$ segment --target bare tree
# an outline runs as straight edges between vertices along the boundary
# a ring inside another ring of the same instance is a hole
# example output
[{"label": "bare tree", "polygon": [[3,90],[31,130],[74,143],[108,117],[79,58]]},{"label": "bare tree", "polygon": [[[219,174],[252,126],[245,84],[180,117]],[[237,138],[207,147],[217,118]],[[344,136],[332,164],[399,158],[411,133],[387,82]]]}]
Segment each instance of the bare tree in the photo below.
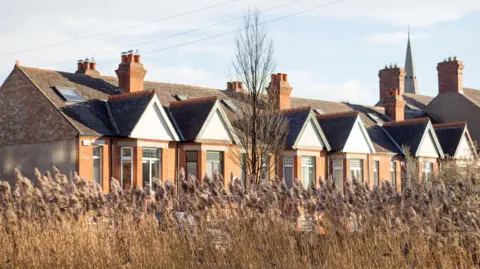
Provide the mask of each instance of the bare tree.
[{"label": "bare tree", "polygon": [[232,121],[237,133],[240,152],[234,152],[234,161],[243,166],[248,176],[257,184],[262,179],[266,179],[274,169],[278,155],[285,149],[287,133],[287,122],[278,109],[277,100],[278,96],[276,87],[271,87],[267,90],[270,77],[276,66],[273,56],[274,52],[272,40],[268,36],[267,28],[260,21],[259,11],[255,10],[246,14],[243,23],[244,28],[236,37],[235,43],[236,49],[233,65],[238,80],[243,83],[245,92],[235,97],[239,110],[236,120]]}]

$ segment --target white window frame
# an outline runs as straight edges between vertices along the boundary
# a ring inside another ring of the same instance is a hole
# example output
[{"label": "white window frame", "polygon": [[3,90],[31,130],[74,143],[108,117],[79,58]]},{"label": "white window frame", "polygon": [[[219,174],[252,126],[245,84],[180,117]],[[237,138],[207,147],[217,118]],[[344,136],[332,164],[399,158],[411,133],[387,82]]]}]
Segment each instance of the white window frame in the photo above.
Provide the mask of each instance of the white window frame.
[{"label": "white window frame", "polygon": [[[286,182],[286,176],[285,178],[286,172],[286,167],[291,168],[291,172],[292,184],[292,186],[295,179],[294,178],[294,157],[292,156],[283,156],[283,173],[283,177],[285,180],[285,184]],[[291,162],[290,161],[288,165],[286,161],[284,160],[288,159],[292,161]]]},{"label": "white window frame", "polygon": [[[160,178],[157,179],[162,180],[162,153],[163,153],[161,148],[148,147],[144,147],[143,149],[142,147],[142,175],[143,177],[143,165],[144,161],[147,161],[149,165],[149,185],[152,186],[152,171],[151,167],[152,167],[154,161],[158,161],[159,177]],[[158,151],[158,157],[154,158],[150,157],[144,157],[143,154],[143,150],[145,150],[146,149],[153,149]],[[145,181],[142,177],[142,184]]]},{"label": "white window frame", "polygon": [[[95,160],[100,160],[99,172],[100,176],[100,181],[98,184],[101,186],[103,186],[103,148],[101,145],[97,145],[92,147],[92,159]],[[100,150],[100,156],[95,156],[94,153],[95,148],[99,148]],[[95,178],[93,178],[93,179],[96,184],[95,179]],[[93,167],[93,162],[92,164],[92,169]]]},{"label": "white window frame", "polygon": [[[122,147],[120,148],[121,154],[121,165],[120,169],[121,173],[121,179],[120,184],[121,182],[121,187],[124,188],[125,186],[123,175],[123,167],[124,161],[130,161],[131,166],[130,181],[130,187],[133,188],[133,158],[134,154],[133,147]],[[124,149],[130,149],[131,151],[131,156],[124,156]]]},{"label": "white window frame", "polygon": [[373,162],[373,166],[374,186],[379,186],[380,184],[380,176],[379,172],[380,168],[380,160],[379,162],[378,160]]},{"label": "white window frame", "polygon": [[[311,184],[315,184],[315,175],[316,171],[315,167],[316,157],[314,156],[302,156],[301,168],[302,174],[302,183],[305,189],[312,186],[306,186],[303,184],[305,179],[305,175],[303,173],[303,168],[312,168],[312,176],[313,176]],[[310,157],[313,161],[311,165],[309,164],[305,164],[304,161],[304,157],[305,159],[309,158],[310,160]]]},{"label": "white window frame", "polygon": [[[343,183],[344,179],[343,170],[343,159],[334,158],[333,160],[332,158],[332,176],[338,188],[342,191],[343,191]],[[336,179],[335,177],[335,173],[338,169],[340,172],[341,177],[340,179]]]},{"label": "white window frame", "polygon": [[[362,177],[361,178],[360,182],[364,183],[363,166],[363,159],[351,159],[347,160],[350,162],[350,175],[352,175],[352,171],[357,171],[361,172],[358,174]],[[351,161],[360,161],[360,167],[352,167],[351,165]],[[353,180],[353,177],[350,179]],[[359,178],[355,179],[358,180],[358,179]]]},{"label": "white window frame", "polygon": [[430,181],[432,179],[433,171],[433,162],[430,162],[426,161],[422,163],[422,179]]},{"label": "white window frame", "polygon": [[[223,177],[224,175],[224,164],[225,166],[224,159],[224,152],[222,151],[209,150],[205,152],[207,156],[206,159],[206,165],[207,175],[208,173],[209,163],[213,163],[220,164],[222,171],[218,171],[221,176]],[[220,157],[220,160],[218,161],[209,161],[208,156],[209,151],[211,153],[218,153]],[[209,175],[212,179],[214,171],[212,171],[212,175]]]}]

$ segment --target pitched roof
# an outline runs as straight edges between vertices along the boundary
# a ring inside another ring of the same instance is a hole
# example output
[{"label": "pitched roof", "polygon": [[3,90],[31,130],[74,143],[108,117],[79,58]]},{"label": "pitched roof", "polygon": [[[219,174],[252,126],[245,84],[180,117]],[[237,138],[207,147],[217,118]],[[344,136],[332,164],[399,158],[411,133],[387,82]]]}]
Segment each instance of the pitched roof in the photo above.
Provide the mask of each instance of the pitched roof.
[{"label": "pitched roof", "polygon": [[447,154],[452,157],[454,157],[458,147],[460,143],[466,127],[466,122],[456,122],[458,123],[453,123],[441,124],[433,125],[438,139],[440,143],[445,154]]},{"label": "pitched roof", "polygon": [[300,108],[296,108],[282,111],[283,112],[288,123],[287,147],[292,148],[294,145],[311,111],[311,107],[304,107]]},{"label": "pitched roof", "polygon": [[217,96],[206,97],[191,99],[184,101],[178,101],[170,103],[170,110],[174,118],[179,130],[183,136],[184,140],[189,141],[195,141],[204,124],[211,112],[217,101]]},{"label": "pitched roof", "polygon": [[83,130],[84,134],[89,134],[96,135],[101,134],[105,136],[114,136],[118,134],[114,124],[109,117],[107,103],[104,101],[95,99],[84,102],[76,103],[71,105],[65,106],[60,109],[62,112],[74,122],[74,126],[78,129]]},{"label": "pitched roof", "polygon": [[[417,115],[418,116],[424,116],[427,115],[423,113],[423,111],[427,106],[434,98],[434,97],[427,96],[418,94],[408,93],[403,93],[403,98],[406,102],[405,117],[407,119],[413,118]],[[377,107],[382,107],[383,105],[379,100],[376,104]]]},{"label": "pitched roof", "polygon": [[381,153],[386,153],[403,154],[403,153],[400,147],[381,126],[372,126],[366,129],[376,152]]},{"label": "pitched roof", "polygon": [[332,151],[342,151],[347,141],[351,131],[358,116],[358,112],[354,111],[349,111],[351,112],[331,113],[332,114],[317,115],[317,119],[330,145]]},{"label": "pitched roof", "polygon": [[129,136],[142,116],[155,93],[152,89],[149,91],[145,91],[134,93],[129,93],[110,96],[108,99],[108,105],[111,112],[112,117],[121,136]]},{"label": "pitched roof", "polygon": [[392,122],[384,124],[383,127],[399,146],[407,146],[410,150],[410,154],[415,154],[417,151],[424,134],[429,122],[429,118],[421,118],[419,119],[408,120],[402,121]]},{"label": "pitched roof", "polygon": [[468,88],[464,88],[463,91],[464,91],[464,95],[473,103],[478,106],[480,106],[480,90]]}]

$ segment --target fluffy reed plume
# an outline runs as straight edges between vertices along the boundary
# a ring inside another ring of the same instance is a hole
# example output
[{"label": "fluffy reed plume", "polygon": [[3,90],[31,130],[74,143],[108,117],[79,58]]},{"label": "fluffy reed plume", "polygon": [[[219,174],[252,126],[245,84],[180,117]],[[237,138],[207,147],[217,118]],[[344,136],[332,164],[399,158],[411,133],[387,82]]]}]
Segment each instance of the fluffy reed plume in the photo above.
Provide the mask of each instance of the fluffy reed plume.
[{"label": "fluffy reed plume", "polygon": [[0,182],[0,268],[50,268],[54,267],[99,268],[260,268],[431,268],[467,268],[480,266],[480,208],[478,172],[476,168],[460,173],[451,164],[444,164],[439,176],[428,183],[412,179],[405,182],[402,192],[396,192],[388,182],[371,190],[357,181],[347,182],[344,194],[339,190],[332,179],[319,180],[319,184],[306,189],[296,180],[292,189],[288,189],[283,180],[261,181],[244,189],[244,184],[236,177],[227,187],[218,172],[211,178],[206,177],[201,181],[181,171],[177,186],[169,181],[161,182],[156,179],[142,190],[123,190],[117,180],[112,179],[110,193],[104,194],[99,186],[76,175],[71,180],[54,168],[52,173],[35,171],[37,185],[17,172],[17,181],[13,189],[6,182]]}]

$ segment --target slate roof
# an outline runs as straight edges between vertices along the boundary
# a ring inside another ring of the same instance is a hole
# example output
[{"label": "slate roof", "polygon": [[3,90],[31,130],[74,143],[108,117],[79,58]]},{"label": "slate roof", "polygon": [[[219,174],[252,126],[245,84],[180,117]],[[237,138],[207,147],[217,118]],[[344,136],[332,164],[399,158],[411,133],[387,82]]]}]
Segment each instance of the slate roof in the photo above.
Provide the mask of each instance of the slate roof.
[{"label": "slate roof", "polygon": [[310,107],[306,107],[302,109],[296,109],[284,110],[283,112],[285,116],[288,123],[288,127],[287,146],[288,148],[292,148],[294,145],[311,111]]},{"label": "slate roof", "polygon": [[351,131],[358,116],[358,112],[352,111],[353,112],[336,113],[320,115],[317,115],[317,120],[325,135],[327,140],[329,143],[332,151],[342,151],[347,141]]},{"label": "slate roof", "polygon": [[114,136],[118,134],[114,124],[109,117],[107,105],[106,101],[94,99],[84,102],[76,103],[66,106],[62,107],[60,110],[68,117],[74,121],[76,126],[83,130],[87,133],[94,134],[102,134],[105,136]]},{"label": "slate roof", "polygon": [[381,126],[372,126],[366,129],[376,152],[379,153],[384,153],[403,154],[402,150],[401,150],[400,146],[398,146]]},{"label": "slate roof", "polygon": [[464,94],[467,98],[468,99],[473,103],[478,106],[480,106],[480,90],[468,88],[464,88]]},{"label": "slate roof", "polygon": [[445,154],[447,154],[452,157],[454,157],[457,149],[461,141],[461,139],[466,127],[465,121],[460,123],[452,123],[433,125],[434,129],[438,139]]},{"label": "slate roof", "polygon": [[421,119],[408,120],[388,123],[383,125],[384,130],[391,136],[400,147],[407,146],[410,150],[410,154],[414,155],[417,151],[426,128],[427,128],[429,122],[429,118],[419,118]]},{"label": "slate roof", "polygon": [[213,96],[214,97],[206,97],[174,102],[170,104],[170,110],[175,120],[177,126],[185,141],[195,141],[196,138],[214,106],[217,101],[217,97]]}]

